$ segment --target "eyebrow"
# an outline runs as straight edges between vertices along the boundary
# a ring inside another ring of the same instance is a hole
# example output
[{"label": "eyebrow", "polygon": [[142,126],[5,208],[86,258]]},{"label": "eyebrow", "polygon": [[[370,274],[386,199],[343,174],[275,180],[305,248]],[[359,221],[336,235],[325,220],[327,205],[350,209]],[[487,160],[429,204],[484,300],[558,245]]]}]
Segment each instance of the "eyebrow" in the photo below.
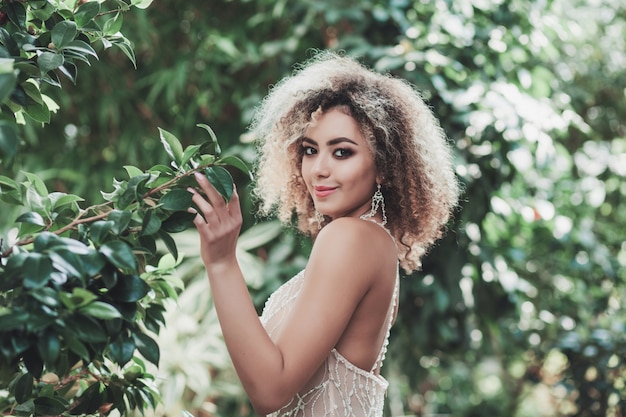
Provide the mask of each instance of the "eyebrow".
[{"label": "eyebrow", "polygon": [[[354,140],[344,137],[337,137],[339,138],[335,138],[328,141],[327,144],[328,145],[332,146],[340,143],[347,142],[352,144],[356,146],[360,146]],[[316,141],[312,139],[307,137],[303,137],[302,140],[303,144],[305,142],[315,145],[319,145]]]}]

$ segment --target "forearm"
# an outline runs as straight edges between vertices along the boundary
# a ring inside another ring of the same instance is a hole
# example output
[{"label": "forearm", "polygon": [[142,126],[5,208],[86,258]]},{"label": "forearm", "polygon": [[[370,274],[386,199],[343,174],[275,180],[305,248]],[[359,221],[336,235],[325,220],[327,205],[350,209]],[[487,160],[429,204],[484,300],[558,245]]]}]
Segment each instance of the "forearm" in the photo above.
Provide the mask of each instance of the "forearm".
[{"label": "forearm", "polygon": [[209,265],[207,269],[215,306],[225,341],[234,365],[243,386],[253,404],[261,410],[267,407],[273,408],[273,404],[283,402],[283,398],[278,398],[283,391],[280,380],[283,369],[283,358],[281,352],[272,341],[260,321],[251,299],[244,279],[240,269],[235,262],[228,265]]},{"label": "forearm", "polygon": [[242,274],[236,259],[236,242],[241,228],[242,220],[238,194],[235,190],[227,203],[203,175],[196,174],[197,181],[205,197],[195,189],[189,188],[193,201],[197,208],[189,211],[198,213],[193,220],[200,236],[201,256],[206,268],[210,283],[216,310],[226,344],[238,375],[256,410],[261,414],[265,414],[278,408],[290,399],[284,397],[289,390],[283,389],[288,383],[284,369],[282,353],[272,341],[260,322],[252,302]]}]

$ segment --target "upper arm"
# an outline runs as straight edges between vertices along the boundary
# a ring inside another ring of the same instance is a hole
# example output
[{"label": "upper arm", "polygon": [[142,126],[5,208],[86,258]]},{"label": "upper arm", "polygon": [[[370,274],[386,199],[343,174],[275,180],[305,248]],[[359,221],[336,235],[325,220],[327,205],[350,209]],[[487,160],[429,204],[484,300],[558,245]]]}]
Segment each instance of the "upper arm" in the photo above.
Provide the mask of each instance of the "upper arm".
[{"label": "upper arm", "polygon": [[277,336],[276,344],[282,355],[283,361],[283,376],[281,384],[291,397],[307,382],[340,339],[362,299],[372,287],[375,281],[381,274],[382,269],[380,261],[381,247],[390,242],[384,242],[380,235],[372,236],[371,225],[352,219],[337,219],[325,227],[316,240],[306,270],[302,288],[290,314]]}]

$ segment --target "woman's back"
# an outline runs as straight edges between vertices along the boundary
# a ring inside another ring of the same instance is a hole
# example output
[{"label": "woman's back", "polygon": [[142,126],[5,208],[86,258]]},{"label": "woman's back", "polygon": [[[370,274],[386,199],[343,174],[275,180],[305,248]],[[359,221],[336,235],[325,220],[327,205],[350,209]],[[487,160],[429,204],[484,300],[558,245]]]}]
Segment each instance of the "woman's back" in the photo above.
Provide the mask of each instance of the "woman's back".
[{"label": "woman's back", "polygon": [[[386,333],[375,363],[370,371],[357,367],[334,348],[315,374],[289,403],[271,415],[272,417],[295,416],[307,417],[324,416],[349,417],[382,417],[385,393],[388,383],[379,373],[386,350],[396,305],[399,281],[397,277],[392,299],[389,304],[386,319]],[[304,269],[280,288],[268,299],[261,317],[261,321],[273,340],[280,330],[284,319],[288,316],[300,292],[304,278]]]}]

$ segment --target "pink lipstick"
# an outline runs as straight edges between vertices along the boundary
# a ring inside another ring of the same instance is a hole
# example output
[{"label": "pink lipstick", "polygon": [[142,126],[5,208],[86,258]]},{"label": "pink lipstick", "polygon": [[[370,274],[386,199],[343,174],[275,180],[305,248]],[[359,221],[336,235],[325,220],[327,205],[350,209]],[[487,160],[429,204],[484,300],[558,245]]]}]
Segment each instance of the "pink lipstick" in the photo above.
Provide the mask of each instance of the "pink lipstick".
[{"label": "pink lipstick", "polygon": [[337,188],[331,187],[319,186],[315,186],[314,188],[316,197],[325,197],[333,193],[336,189]]}]

